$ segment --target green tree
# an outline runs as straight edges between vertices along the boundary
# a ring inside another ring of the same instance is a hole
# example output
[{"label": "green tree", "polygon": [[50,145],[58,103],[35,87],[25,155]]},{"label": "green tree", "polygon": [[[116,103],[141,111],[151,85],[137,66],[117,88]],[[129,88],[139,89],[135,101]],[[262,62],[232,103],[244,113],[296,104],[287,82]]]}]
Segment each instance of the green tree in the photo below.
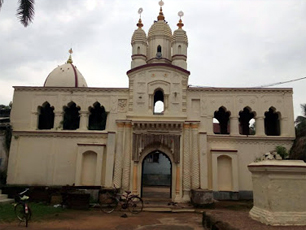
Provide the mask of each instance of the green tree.
[{"label": "green tree", "polygon": [[[17,11],[17,16],[22,24],[26,27],[30,24],[29,23],[33,21],[35,11],[34,10],[34,6],[35,0],[18,0],[19,5]],[[4,0],[0,0],[0,8],[1,10]]]},{"label": "green tree", "polygon": [[290,151],[290,157],[291,159],[295,159],[304,160],[306,163],[306,104],[302,104],[301,106],[303,115],[302,116],[298,116],[295,121],[296,138],[295,140]]}]

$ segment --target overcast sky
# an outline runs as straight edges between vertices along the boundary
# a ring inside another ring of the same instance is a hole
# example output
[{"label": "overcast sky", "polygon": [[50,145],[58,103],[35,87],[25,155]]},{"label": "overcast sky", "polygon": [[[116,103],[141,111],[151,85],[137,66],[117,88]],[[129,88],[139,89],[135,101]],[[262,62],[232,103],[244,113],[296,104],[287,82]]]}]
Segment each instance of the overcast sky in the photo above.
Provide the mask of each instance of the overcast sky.
[{"label": "overcast sky", "polygon": [[[131,54],[131,37],[136,27],[139,16],[137,12],[139,8],[143,8],[142,18],[146,34],[159,12],[158,0],[36,0],[34,22],[24,29],[16,17],[16,11],[19,0],[5,0],[0,15],[0,104],[9,104],[13,96],[13,86],[42,86],[49,73],[56,67],[66,62],[69,55],[68,50],[72,47],[74,52],[72,56],[74,62],[85,78],[89,87],[128,87],[128,79],[126,73],[130,68]],[[184,13],[183,23],[189,39],[188,56],[188,68],[191,72],[188,84],[196,86],[231,87],[252,87],[306,77],[306,0],[165,0],[163,10],[165,17],[174,32],[179,18],[177,14],[181,9]],[[294,110],[296,116],[301,114],[300,104],[306,103],[306,79],[299,81],[283,84],[276,87],[293,88]]]}]

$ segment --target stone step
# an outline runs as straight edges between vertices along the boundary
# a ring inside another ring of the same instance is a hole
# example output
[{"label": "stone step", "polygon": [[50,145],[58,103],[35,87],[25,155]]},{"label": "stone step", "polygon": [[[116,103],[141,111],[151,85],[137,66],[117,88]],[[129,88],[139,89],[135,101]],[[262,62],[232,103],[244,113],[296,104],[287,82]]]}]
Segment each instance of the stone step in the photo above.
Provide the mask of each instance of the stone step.
[{"label": "stone step", "polygon": [[9,198],[0,200],[0,205],[5,204],[13,203],[14,201],[14,199],[7,199]]},{"label": "stone step", "polygon": [[8,195],[6,194],[0,194],[0,200],[7,199],[8,197]]}]

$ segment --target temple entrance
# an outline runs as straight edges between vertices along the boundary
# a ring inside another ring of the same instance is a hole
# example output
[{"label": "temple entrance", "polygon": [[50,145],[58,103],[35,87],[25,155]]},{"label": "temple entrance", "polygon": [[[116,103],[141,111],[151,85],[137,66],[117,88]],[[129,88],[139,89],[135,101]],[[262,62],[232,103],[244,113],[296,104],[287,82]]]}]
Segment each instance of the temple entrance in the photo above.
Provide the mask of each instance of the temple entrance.
[{"label": "temple entrance", "polygon": [[171,161],[168,156],[159,150],[155,150],[147,155],[144,159],[142,163],[142,172],[141,191],[142,197],[147,198],[171,198],[172,182],[172,165]]}]

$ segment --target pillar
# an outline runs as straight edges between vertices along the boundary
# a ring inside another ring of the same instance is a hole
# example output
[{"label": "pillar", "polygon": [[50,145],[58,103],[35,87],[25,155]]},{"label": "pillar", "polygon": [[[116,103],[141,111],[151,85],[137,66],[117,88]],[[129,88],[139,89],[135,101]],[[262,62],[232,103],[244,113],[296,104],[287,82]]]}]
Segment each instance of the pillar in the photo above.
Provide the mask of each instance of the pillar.
[{"label": "pillar", "polygon": [[55,118],[54,116],[54,129],[63,129],[63,112],[61,111],[55,111],[54,114]]},{"label": "pillar", "polygon": [[199,123],[193,123],[191,124],[192,134],[192,177],[191,175],[192,183],[192,189],[197,189],[200,187],[200,183],[199,164],[199,157],[198,138],[198,129]]},{"label": "pillar", "polygon": [[131,122],[125,122],[125,142],[123,154],[124,158],[123,165],[123,175],[122,184],[123,190],[130,190],[130,179],[131,169],[130,171],[131,163],[131,129],[132,125]]},{"label": "pillar", "polygon": [[230,117],[230,134],[233,135],[239,135],[239,126],[238,117]]},{"label": "pillar", "polygon": [[124,123],[122,122],[117,122],[117,129],[118,131],[117,136],[118,134],[116,148],[115,164],[114,179],[114,183],[117,188],[121,188],[122,172],[122,160],[123,142],[123,131]]},{"label": "pillar", "polygon": [[183,200],[186,201],[190,201],[190,191],[191,187],[190,170],[190,130],[190,125],[186,123],[184,125],[184,140],[183,159]]},{"label": "pillar", "polygon": [[264,126],[264,117],[262,116],[257,116],[255,122],[256,122],[255,125],[255,135],[258,136],[263,136],[265,135]]},{"label": "pillar", "polygon": [[87,111],[80,111],[80,122],[79,129],[82,130],[87,130],[88,128],[88,115],[89,115]]}]

